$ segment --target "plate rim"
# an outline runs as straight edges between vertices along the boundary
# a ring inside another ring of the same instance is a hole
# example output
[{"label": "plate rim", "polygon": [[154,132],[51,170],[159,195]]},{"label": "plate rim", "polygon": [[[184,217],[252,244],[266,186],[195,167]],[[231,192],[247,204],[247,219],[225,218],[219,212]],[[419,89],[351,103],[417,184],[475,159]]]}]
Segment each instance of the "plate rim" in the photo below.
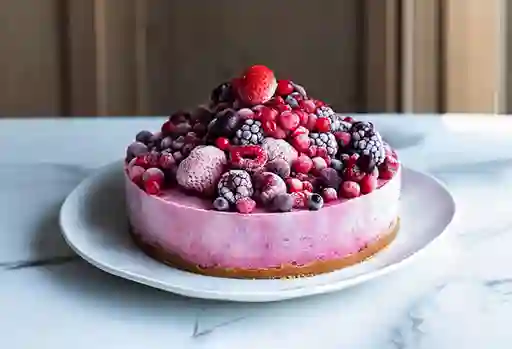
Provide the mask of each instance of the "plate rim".
[{"label": "plate rim", "polygon": [[[187,297],[204,299],[243,302],[267,302],[306,297],[338,291],[388,274],[403,267],[421,257],[444,240],[455,218],[457,205],[453,196],[445,184],[437,178],[427,173],[402,165],[403,172],[410,172],[425,177],[434,182],[443,190],[450,202],[451,214],[443,230],[428,242],[397,262],[341,280],[333,280],[311,285],[297,285],[279,290],[261,291],[251,293],[245,292],[231,293],[215,290],[195,290],[191,288],[185,288],[150,278],[146,276],[119,269],[91,257],[74,244],[66,232],[66,226],[69,219],[66,213],[73,208],[72,203],[84,189],[97,181],[111,172],[122,169],[122,161],[118,160],[96,169],[93,173],[82,180],[66,197],[60,208],[59,215],[59,224],[62,235],[65,241],[76,254],[93,266],[107,273],[150,287]],[[193,277],[200,278],[208,278],[209,276],[194,274]],[[256,281],[260,282],[266,280],[250,280],[246,279],[239,281],[247,282]],[[403,184],[405,176],[401,179]]]}]

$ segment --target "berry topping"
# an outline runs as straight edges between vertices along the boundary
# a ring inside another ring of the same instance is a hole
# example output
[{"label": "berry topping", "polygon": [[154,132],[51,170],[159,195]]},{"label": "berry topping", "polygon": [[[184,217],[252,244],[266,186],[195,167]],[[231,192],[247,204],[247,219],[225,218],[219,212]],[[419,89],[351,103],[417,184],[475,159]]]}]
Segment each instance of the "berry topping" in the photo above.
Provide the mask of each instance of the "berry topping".
[{"label": "berry topping", "polygon": [[255,171],[261,169],[266,163],[268,159],[267,153],[262,146],[256,145],[245,145],[243,146],[234,146],[229,149],[230,159],[231,165],[236,168],[245,170],[250,171]]},{"label": "berry topping", "polygon": [[278,80],[277,86],[276,93],[281,96],[286,96],[290,94],[294,91],[294,87],[293,86],[289,80]]},{"label": "berry topping", "polygon": [[361,195],[361,191],[360,186],[357,182],[351,181],[344,181],[340,187],[339,192],[339,193],[341,197],[349,199],[351,198],[355,198]]},{"label": "berry topping", "polygon": [[237,111],[238,116],[242,118],[243,119],[253,119],[255,118],[255,114],[254,111],[248,108],[243,108]]},{"label": "berry topping", "polygon": [[280,194],[275,197],[272,202],[272,208],[274,211],[283,212],[287,212],[291,211],[294,205],[294,198],[292,195],[288,194]]},{"label": "berry topping", "polygon": [[277,87],[277,82],[273,72],[267,67],[260,65],[254,65],[246,70],[238,84],[238,94],[241,100],[249,105],[253,105],[265,103],[271,99]]},{"label": "berry topping", "polygon": [[315,171],[315,173],[320,173],[318,172],[328,167],[328,165],[325,159],[321,157],[317,156],[312,159],[313,165],[313,167]]},{"label": "berry topping", "polygon": [[399,162],[392,156],[386,156],[386,157],[383,163],[378,167],[379,177],[380,178],[386,180],[388,180],[394,177],[394,176],[398,170],[399,166]]},{"label": "berry topping", "polygon": [[313,166],[313,161],[306,155],[301,155],[292,163],[292,168],[295,172],[302,173],[306,174],[310,172]]},{"label": "berry topping", "polygon": [[354,165],[355,166],[347,167],[342,171],[342,176],[345,181],[349,181],[360,182],[364,176],[365,174],[364,172],[359,169],[360,168]]},{"label": "berry topping", "polygon": [[278,159],[282,159],[290,164],[298,157],[298,153],[296,149],[289,143],[281,139],[267,138],[263,141],[262,146],[268,155],[268,162],[273,161]]},{"label": "berry topping", "polygon": [[303,98],[307,98],[307,94],[305,88],[302,86],[293,82],[291,82],[291,83],[293,87],[296,92],[297,93]]},{"label": "berry topping", "polygon": [[325,203],[331,202],[337,200],[338,196],[336,189],[331,187],[327,187],[322,190],[322,196]]},{"label": "berry topping", "polygon": [[318,210],[322,208],[324,203],[322,196],[316,193],[312,193],[314,194],[309,195],[308,202],[308,208],[311,210]]},{"label": "berry topping", "polygon": [[254,181],[254,185],[255,191],[254,195],[263,205],[268,206],[275,196],[286,193],[287,189],[286,185],[283,179],[276,174],[269,172],[263,172],[259,173],[253,177]]},{"label": "berry topping", "polygon": [[316,105],[315,105],[314,101],[310,100],[303,100],[299,102],[299,105],[301,109],[308,113],[314,113],[316,109]]},{"label": "berry topping", "polygon": [[285,178],[289,177],[291,171],[290,166],[287,161],[281,158],[274,159],[276,160],[271,161],[266,164],[265,169],[267,172],[271,172],[276,174],[282,178],[284,179]]},{"label": "berry topping", "polygon": [[337,188],[338,188],[342,180],[337,171],[332,168],[326,168],[322,170],[321,169],[319,176],[319,180],[322,187]]},{"label": "berry topping", "polygon": [[221,211],[228,211],[230,207],[230,203],[223,197],[217,197],[213,202],[213,206],[216,210]]},{"label": "berry topping", "polygon": [[384,145],[380,134],[374,129],[373,124],[366,122],[355,122],[352,126],[351,130],[352,146],[357,153],[368,156],[370,161],[369,166],[368,165],[370,172],[376,166],[380,165],[384,161],[385,153]]},{"label": "berry topping", "polygon": [[220,149],[224,151],[228,150],[230,146],[230,143],[228,139],[224,137],[220,137],[215,141],[215,145]]},{"label": "berry topping", "polygon": [[153,133],[149,131],[145,130],[143,130],[138,133],[137,134],[135,138],[136,141],[139,142],[143,143],[147,145],[153,135]]},{"label": "berry topping", "polygon": [[215,115],[217,116],[211,121],[208,127],[206,138],[208,143],[213,144],[218,137],[224,137],[230,139],[234,136],[236,131],[240,126],[243,120],[233,109],[227,109]]},{"label": "berry topping", "polygon": [[235,136],[233,138],[233,143],[236,145],[247,145],[251,144],[256,145],[261,144],[264,138],[263,133],[262,125],[260,121],[251,119],[244,120],[239,129],[235,132]]},{"label": "berry topping", "polygon": [[164,175],[163,171],[158,168],[149,168],[144,172],[142,176],[142,180],[145,182],[150,181],[156,181],[160,183],[158,184],[162,184],[164,180]]},{"label": "berry topping", "polygon": [[286,183],[288,190],[288,192],[292,193],[295,192],[299,192],[303,191],[303,182],[300,180],[296,178],[292,178],[290,177],[286,179]]},{"label": "berry topping", "polygon": [[215,104],[230,102],[234,101],[234,95],[232,85],[228,82],[226,82],[221,84],[214,89],[211,94],[211,101]]},{"label": "berry topping", "polygon": [[136,184],[137,185],[141,185],[143,180],[142,177],[144,173],[146,170],[142,167],[135,165],[128,167],[128,175],[132,182]]},{"label": "berry topping", "polygon": [[161,188],[161,184],[160,184],[156,181],[145,181],[143,185],[146,192],[151,195],[158,195],[160,192]]},{"label": "berry topping", "polygon": [[[309,137],[311,140],[311,144],[315,145],[319,148],[324,148],[327,152],[328,157],[334,157],[338,150],[338,145],[336,141],[335,136],[331,133],[327,133],[309,133]],[[318,153],[321,149],[317,149],[317,156],[324,157]]]},{"label": "berry topping", "polygon": [[185,189],[190,190],[205,195],[210,195],[214,192],[216,184],[223,172],[226,161],[226,156],[223,151],[213,146],[204,146],[195,148],[186,159],[181,162],[177,170],[176,179],[179,185]]},{"label": "berry topping", "polygon": [[337,131],[339,132],[335,132],[334,135],[338,142],[339,148],[343,149],[351,146],[351,135],[349,132],[341,131]]},{"label": "berry topping", "polygon": [[318,118],[316,114],[310,113],[309,115],[308,113],[308,117],[307,121],[305,125],[307,129],[311,131],[315,130],[316,126],[316,121],[317,123]]},{"label": "berry topping", "polygon": [[299,152],[303,152],[305,153],[307,152],[309,147],[310,147],[311,141],[307,134],[300,134],[292,138],[291,143],[295,149]]},{"label": "berry topping", "polygon": [[256,203],[252,198],[248,197],[244,197],[236,201],[236,208],[239,213],[246,214],[252,213],[256,206]]},{"label": "berry topping", "polygon": [[303,191],[312,192],[314,188],[312,183],[311,182],[306,180],[302,182],[303,186]]},{"label": "berry topping", "polygon": [[303,208],[307,207],[308,203],[308,195],[304,192],[300,191],[302,192],[293,192],[290,194],[293,199],[293,208]]},{"label": "berry topping", "polygon": [[278,117],[278,122],[281,127],[282,128],[286,131],[292,131],[296,129],[299,125],[300,121],[299,117],[296,113],[289,111],[283,111]]},{"label": "berry topping", "polygon": [[325,117],[319,117],[316,121],[315,125],[315,129],[319,132],[327,132],[330,130],[331,124],[329,118]]},{"label": "berry topping", "polygon": [[148,147],[144,143],[137,141],[135,141],[128,146],[127,151],[126,158],[127,162],[131,161],[133,158],[138,156],[143,155],[148,153]]},{"label": "berry topping", "polygon": [[250,176],[248,172],[243,170],[230,170],[222,175],[217,186],[217,190],[219,195],[227,200],[231,204],[235,204],[239,200],[244,197],[251,197],[253,194],[253,187]]},{"label": "berry topping", "polygon": [[331,167],[337,171],[342,171],[344,167],[344,166],[342,161],[337,159],[332,159],[330,165]]},{"label": "berry topping", "polygon": [[159,166],[163,169],[170,169],[176,166],[177,165],[175,160],[173,156],[170,152],[166,151],[162,151],[160,155],[159,162]]},{"label": "berry topping", "polygon": [[365,174],[363,178],[361,179],[359,183],[361,192],[361,194],[368,194],[375,190],[376,189],[378,184],[377,178],[378,177],[371,174]]}]

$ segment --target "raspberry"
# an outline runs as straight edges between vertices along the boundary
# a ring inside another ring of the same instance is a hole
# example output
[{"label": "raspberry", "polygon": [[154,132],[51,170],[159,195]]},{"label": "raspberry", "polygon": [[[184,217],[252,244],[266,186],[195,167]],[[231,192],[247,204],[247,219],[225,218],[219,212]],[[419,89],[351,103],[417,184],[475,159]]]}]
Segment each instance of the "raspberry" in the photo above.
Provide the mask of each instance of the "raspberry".
[{"label": "raspberry", "polygon": [[285,183],[283,179],[276,174],[269,172],[262,172],[264,173],[259,173],[253,177],[254,185],[254,195],[262,204],[266,206],[270,204],[271,202],[277,195],[284,194],[288,191]]},{"label": "raspberry", "polygon": [[177,170],[176,179],[179,185],[188,190],[191,190],[204,195],[209,195],[213,193],[217,182],[222,174],[222,172],[226,163],[226,156],[223,151],[213,146],[202,146],[194,149],[191,153],[185,160],[181,162]]},{"label": "raspberry", "polygon": [[216,210],[221,211],[225,211],[229,210],[230,206],[229,202],[223,197],[217,197],[213,202],[213,206]]},{"label": "raspberry", "polygon": [[233,138],[233,143],[236,145],[247,145],[252,144],[254,145],[261,144],[264,138],[263,133],[262,125],[260,121],[251,119],[246,119],[241,125],[239,129],[235,132],[235,136]]},{"label": "raspberry", "polygon": [[294,91],[294,87],[293,86],[289,80],[278,80],[277,85],[276,93],[281,96],[285,96],[290,94]]},{"label": "raspberry", "polygon": [[267,172],[271,172],[276,174],[282,178],[287,178],[290,174],[290,167],[288,163],[288,162],[281,158],[278,158],[272,161],[271,161],[266,164],[265,169]]},{"label": "raspberry", "polygon": [[296,149],[289,143],[282,139],[266,138],[263,142],[262,146],[268,155],[268,162],[273,161],[277,159],[282,159],[290,164],[298,157],[298,153]]},{"label": "raspberry", "polygon": [[294,198],[292,195],[288,194],[280,194],[275,197],[272,202],[271,206],[274,211],[283,212],[287,212],[291,211],[294,205]]},{"label": "raspberry", "polygon": [[313,184],[309,181],[304,181],[302,182],[303,186],[303,190],[309,192],[313,192],[314,186],[313,188]]},{"label": "raspberry", "polygon": [[253,105],[265,103],[272,98],[277,87],[277,82],[273,72],[267,67],[260,65],[255,65],[250,67],[243,73],[243,77],[239,80],[237,88],[240,99],[245,103],[249,105]]},{"label": "raspberry", "polygon": [[296,129],[299,125],[300,121],[299,116],[295,113],[290,111],[286,111],[281,113],[278,117],[278,121],[280,126],[286,131],[292,131]]},{"label": "raspberry", "polygon": [[293,162],[292,167],[295,172],[302,173],[306,174],[310,172],[313,166],[313,161],[306,155],[301,155]]},{"label": "raspberry", "polygon": [[368,194],[375,190],[376,189],[378,184],[377,178],[378,177],[370,174],[365,174],[364,176],[359,183],[360,187],[361,194]]},{"label": "raspberry", "polygon": [[337,200],[338,196],[337,192],[335,188],[327,187],[322,190],[322,196],[324,200],[325,203],[331,202]]},{"label": "raspberry", "polygon": [[244,197],[236,201],[236,207],[238,212],[243,214],[247,214],[252,213],[256,206],[256,202],[252,199],[249,197]]},{"label": "raspberry", "polygon": [[300,152],[306,152],[308,149],[310,145],[310,138],[305,134],[300,134],[292,139],[291,143],[296,150]]},{"label": "raspberry", "polygon": [[235,204],[239,200],[244,197],[251,197],[253,194],[253,187],[249,173],[243,170],[230,170],[222,175],[217,185],[217,189],[219,196],[223,197],[231,204]]},{"label": "raspberry", "polygon": [[315,125],[315,129],[319,132],[329,132],[331,127],[331,123],[329,119],[326,117],[319,117],[316,121]]},{"label": "raspberry", "polygon": [[322,187],[337,188],[338,188],[342,180],[337,171],[332,168],[326,168],[322,170],[321,170],[319,174],[319,180]]},{"label": "raspberry", "polygon": [[385,153],[384,145],[380,134],[374,129],[373,124],[366,122],[355,122],[350,130],[352,141],[352,146],[356,152],[357,152],[361,155],[365,155],[369,157],[370,161],[369,166],[369,171],[373,170],[373,167],[380,165],[384,161]]},{"label": "raspberry", "polygon": [[145,130],[143,130],[138,133],[137,134],[135,138],[136,141],[139,142],[143,143],[147,145],[153,135],[153,133],[149,131]]},{"label": "raspberry", "polygon": [[289,193],[290,191],[291,193],[295,192],[299,192],[303,191],[303,183],[299,179],[290,177],[285,180]]},{"label": "raspberry", "polygon": [[360,187],[358,183],[357,182],[349,181],[344,181],[340,187],[340,189],[339,193],[341,197],[346,198],[348,199],[357,197],[361,195]]},{"label": "raspberry", "polygon": [[323,200],[322,196],[316,193],[314,193],[310,195],[308,199],[308,206],[310,210],[318,210],[322,208],[324,203]]},{"label": "raspberry", "polygon": [[[310,133],[309,136],[311,140],[311,144],[315,145],[319,148],[326,148],[328,157],[334,157],[338,150],[338,145],[334,136],[332,133]],[[322,156],[318,154],[319,150],[317,150],[317,156]]]},{"label": "raspberry", "polygon": [[256,145],[245,145],[243,146],[235,146],[230,148],[229,152],[231,165],[239,169],[243,169],[249,171],[255,171],[262,168],[266,163],[268,159],[268,155],[262,146]]}]

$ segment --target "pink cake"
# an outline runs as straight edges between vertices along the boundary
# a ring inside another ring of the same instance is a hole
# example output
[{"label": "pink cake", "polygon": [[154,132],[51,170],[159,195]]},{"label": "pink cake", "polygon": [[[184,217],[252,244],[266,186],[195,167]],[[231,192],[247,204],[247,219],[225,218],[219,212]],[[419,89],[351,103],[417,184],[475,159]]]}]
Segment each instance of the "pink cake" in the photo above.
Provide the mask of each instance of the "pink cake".
[{"label": "pink cake", "polygon": [[288,80],[277,80],[271,70],[263,66],[251,66],[240,76],[213,89],[210,102],[190,112],[179,111],[166,120],[158,132],[141,131],[127,150],[125,177],[128,216],[134,241],[151,257],[175,267],[206,275],[243,278],[269,278],[314,275],[339,269],[366,259],[391,243],[398,230],[398,210],[401,187],[401,168],[395,151],[384,142],[372,123],[359,121],[337,114],[325,103],[309,96],[303,87]]}]

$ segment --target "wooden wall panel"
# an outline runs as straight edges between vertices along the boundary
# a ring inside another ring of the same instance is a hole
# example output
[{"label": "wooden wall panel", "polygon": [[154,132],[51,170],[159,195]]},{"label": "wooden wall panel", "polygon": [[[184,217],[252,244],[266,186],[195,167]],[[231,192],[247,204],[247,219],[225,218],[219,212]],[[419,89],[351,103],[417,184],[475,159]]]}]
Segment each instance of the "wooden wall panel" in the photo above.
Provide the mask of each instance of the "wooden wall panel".
[{"label": "wooden wall panel", "polygon": [[0,8],[0,116],[27,116],[62,115],[62,101],[60,40],[59,29],[60,8],[58,0],[1,0]]}]

